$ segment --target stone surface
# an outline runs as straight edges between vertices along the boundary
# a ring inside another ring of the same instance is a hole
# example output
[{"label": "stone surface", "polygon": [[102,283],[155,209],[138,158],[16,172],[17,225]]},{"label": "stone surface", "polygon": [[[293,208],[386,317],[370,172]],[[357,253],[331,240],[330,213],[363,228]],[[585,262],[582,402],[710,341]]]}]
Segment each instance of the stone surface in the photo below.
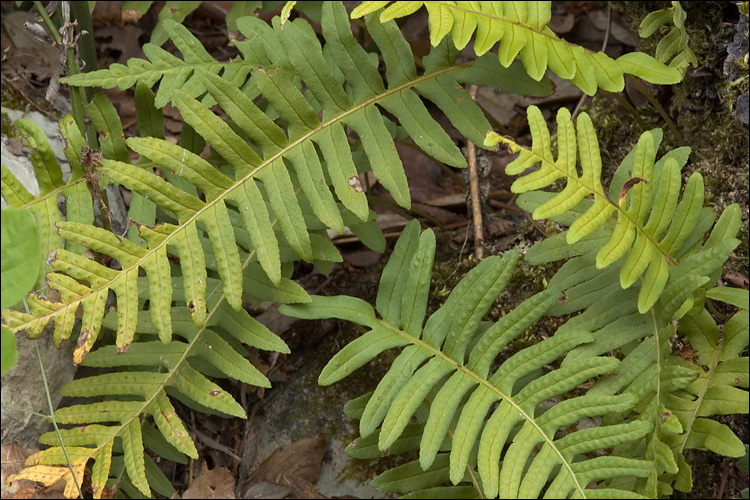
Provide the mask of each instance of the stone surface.
[{"label": "stone surface", "polygon": [[59,389],[73,379],[76,369],[72,361],[72,343],[68,340],[59,351],[52,342],[52,334],[45,331],[38,340],[32,340],[21,334],[16,335],[19,357],[18,363],[2,376],[2,388],[1,392],[2,406],[1,414],[2,442],[17,441],[23,447],[37,446],[39,435],[53,429],[51,422],[29,412],[49,415],[50,412],[35,344],[38,342],[53,406],[56,408],[62,398],[59,394]]}]

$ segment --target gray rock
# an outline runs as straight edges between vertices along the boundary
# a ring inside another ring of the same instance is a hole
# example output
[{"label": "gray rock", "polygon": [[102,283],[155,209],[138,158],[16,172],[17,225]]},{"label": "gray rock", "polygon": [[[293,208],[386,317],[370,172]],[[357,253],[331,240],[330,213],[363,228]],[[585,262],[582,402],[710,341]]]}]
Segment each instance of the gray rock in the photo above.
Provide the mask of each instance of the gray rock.
[{"label": "gray rock", "polygon": [[3,444],[15,440],[23,447],[37,446],[39,437],[45,432],[53,430],[51,422],[29,412],[49,415],[50,412],[35,344],[38,342],[53,406],[56,408],[62,398],[59,394],[59,389],[72,380],[77,367],[72,362],[72,343],[68,340],[59,351],[54,345],[51,333],[46,330],[38,340],[31,340],[21,333],[16,336],[19,358],[18,363],[2,376],[2,388],[1,392],[2,404],[1,417],[2,439]]}]

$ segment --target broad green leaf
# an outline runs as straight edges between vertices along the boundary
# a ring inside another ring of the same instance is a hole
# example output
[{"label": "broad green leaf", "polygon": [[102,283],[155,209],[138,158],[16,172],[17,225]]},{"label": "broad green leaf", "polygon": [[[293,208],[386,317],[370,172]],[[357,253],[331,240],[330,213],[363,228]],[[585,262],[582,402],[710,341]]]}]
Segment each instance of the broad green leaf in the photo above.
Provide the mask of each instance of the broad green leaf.
[{"label": "broad green leaf", "polygon": [[16,304],[24,298],[34,285],[38,274],[40,249],[39,239],[34,218],[31,212],[21,209],[1,209],[2,221],[0,225],[2,233],[2,256],[0,260],[2,264],[1,274],[2,292],[2,310]]}]

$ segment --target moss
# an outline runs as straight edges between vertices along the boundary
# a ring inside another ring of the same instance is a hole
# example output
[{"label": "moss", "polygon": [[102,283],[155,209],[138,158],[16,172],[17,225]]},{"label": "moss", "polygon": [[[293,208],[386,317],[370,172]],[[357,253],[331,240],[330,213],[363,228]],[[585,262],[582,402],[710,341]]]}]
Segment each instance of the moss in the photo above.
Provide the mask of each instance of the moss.
[{"label": "moss", "polygon": [[[654,95],[665,107],[692,150],[689,161],[683,172],[684,182],[694,171],[702,174],[706,186],[705,205],[713,207],[719,215],[729,204],[737,203],[741,206],[742,220],[739,237],[741,242],[724,270],[748,276],[748,165],[750,161],[750,143],[747,129],[735,117],[734,106],[739,95],[747,90],[747,68],[743,69],[745,78],[731,78],[725,74],[726,47],[736,32],[735,24],[740,16],[735,4],[719,4],[682,2],[687,14],[685,26],[690,38],[689,43],[698,61],[698,68],[689,68],[681,84],[665,87],[650,86]],[[611,95],[599,91],[586,111],[591,117],[598,135],[603,159],[603,179],[608,179],[644,130],[633,115],[626,111]],[[630,30],[637,31],[639,24],[648,12],[669,6],[668,2],[618,2],[613,5],[619,11]],[[638,108],[639,117],[647,129],[659,127],[665,131],[659,155],[681,146],[652,105]],[[663,31],[641,41],[637,50],[653,54],[657,43],[669,28],[664,26]]]}]

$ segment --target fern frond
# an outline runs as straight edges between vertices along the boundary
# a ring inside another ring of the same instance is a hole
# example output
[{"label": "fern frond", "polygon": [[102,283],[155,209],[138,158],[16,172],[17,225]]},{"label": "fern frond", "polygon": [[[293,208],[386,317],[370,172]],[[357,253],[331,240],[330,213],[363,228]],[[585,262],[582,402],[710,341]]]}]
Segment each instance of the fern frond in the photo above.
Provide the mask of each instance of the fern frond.
[{"label": "fern frond", "polygon": [[[748,400],[748,358],[741,353],[748,346],[748,309],[740,310],[725,324],[722,333],[706,309],[699,315],[687,315],[679,322],[679,330],[686,335],[688,341],[699,357],[695,362],[680,359],[681,366],[695,373],[695,380],[681,392],[668,394],[668,406],[680,421],[685,432],[667,437],[666,442],[676,456],[681,456],[687,449],[705,449],[724,456],[739,457],[745,455],[745,448],[741,440],[725,425],[709,418],[713,415],[741,413],[745,414],[750,411]],[[689,491],[693,488],[691,468],[685,461],[678,461],[679,471],[674,479],[676,488],[681,491]],[[743,293],[747,299],[747,291]]]},{"label": "fern frond", "polygon": [[[205,292],[207,255],[201,244],[204,231],[229,304],[238,310],[243,288],[237,219],[249,238],[246,250],[253,253],[273,284],[281,283],[281,247],[289,245],[297,258],[330,262],[338,257],[313,236],[319,226],[343,232],[345,214],[355,214],[354,228],[364,228],[370,215],[364,193],[351,183],[358,172],[343,124],[355,130],[370,166],[397,202],[408,208],[410,201],[406,178],[390,132],[378,105],[395,116],[420,147],[453,166],[465,166],[465,160],[450,138],[438,126],[412,88],[437,104],[466,136],[479,141],[490,127],[479,108],[457,84],[461,82],[496,78],[518,84],[525,79],[515,71],[507,72],[491,59],[456,66],[457,51],[444,44],[424,59],[426,73],[419,76],[407,42],[393,22],[382,25],[374,16],[367,24],[386,61],[387,88],[367,54],[354,40],[343,4],[325,4],[322,23],[327,43],[325,52],[306,21],[300,19],[272,29],[257,19],[247,18],[239,23],[266,63],[282,66],[273,70],[257,69],[250,80],[269,104],[263,111],[228,78],[229,70],[221,74],[189,65],[181,67],[201,82],[198,88],[185,83],[166,94],[181,112],[185,123],[208,141],[230,168],[219,170],[196,154],[158,138],[130,138],[127,145],[164,172],[193,187],[191,194],[154,174],[150,169],[128,164],[114,151],[103,160],[98,172],[154,203],[171,217],[174,223],[138,227],[145,246],[120,242],[104,230],[67,223],[57,224],[67,240],[77,247],[82,245],[115,258],[123,267],[119,272],[59,250],[51,261],[58,273],[69,276],[50,279],[66,289],[62,303],[33,298],[31,315],[15,312],[4,313],[12,330],[26,330],[36,336],[49,321],[55,322],[59,339],[69,337],[76,309],[82,305],[91,342],[96,338],[108,289],[114,290],[118,299],[118,347],[124,351],[132,340],[138,320],[135,290],[139,269],[147,271],[154,306],[149,310],[165,341],[169,338],[169,253],[180,258],[186,303],[197,326],[202,326],[206,316]],[[225,110],[236,130],[193,97],[204,92]],[[541,93],[549,82],[539,85],[526,77],[531,92]],[[271,213],[279,223],[281,236],[272,229]],[[297,86],[300,77],[309,91],[304,95]],[[161,81],[160,93],[177,84]],[[205,202],[197,197],[196,187],[206,195]],[[322,122],[314,106],[322,107]],[[257,30],[268,37],[253,36]],[[189,46],[199,43],[192,37]],[[284,126],[276,125],[277,116]]]},{"label": "fern frond", "polygon": [[[560,77],[569,80],[589,95],[594,95],[598,88],[612,92],[620,92],[624,87],[624,74],[631,74],[657,84],[671,84],[681,81],[681,72],[643,53],[628,53],[614,60],[602,52],[592,52],[558,38],[547,25],[551,17],[551,2],[471,2],[395,1],[380,13],[381,22],[406,16],[425,6],[429,17],[431,43],[435,47],[449,32],[457,48],[464,49],[476,30],[474,49],[477,55],[483,55],[499,42],[498,57],[501,64],[507,68],[519,54],[528,75],[537,80],[541,79],[548,67]],[[391,2],[373,2],[365,1],[353,10],[350,16],[354,19],[375,12]]]},{"label": "fern frond", "polygon": [[[419,475],[415,464],[389,473],[403,481],[399,486],[387,486],[403,491],[436,486],[448,479],[456,486],[473,473],[480,477],[483,495],[520,498],[537,496],[546,487],[554,489],[553,497],[564,497],[572,492],[585,496],[587,483],[620,476],[647,476],[651,466],[649,462],[613,456],[577,461],[583,454],[643,438],[654,426],[649,422],[634,422],[576,432],[557,440],[555,432],[584,418],[629,410],[636,400],[630,395],[584,396],[567,399],[546,410],[540,405],[593,378],[614,370],[619,363],[615,358],[590,357],[575,365],[541,374],[537,372],[575,347],[592,342],[590,333],[569,329],[511,356],[495,369],[492,364],[503,348],[521,334],[554,303],[560,292],[552,288],[529,299],[489,328],[480,321],[507,282],[517,258],[517,252],[487,258],[465,276],[442,306],[424,322],[435,245],[434,234],[429,230],[420,235],[416,220],[406,226],[382,275],[376,307],[383,319],[377,319],[370,305],[350,297],[314,297],[309,304],[281,306],[283,313],[310,319],[334,316],[367,326],[370,330],[338,352],[320,374],[319,382],[325,385],[338,381],[388,348],[406,346],[361,410],[360,431],[364,439],[377,434],[377,448],[381,451],[418,445],[420,451],[419,468],[426,473]],[[404,435],[416,415],[422,442],[416,445],[414,428]],[[417,411],[429,401],[429,416]],[[538,444],[542,448],[535,456],[532,452]],[[493,405],[498,405],[486,418]]]},{"label": "fern frond", "polygon": [[689,46],[689,36],[685,28],[686,13],[682,8],[679,1],[671,1],[672,7],[651,12],[641,21],[639,33],[642,38],[647,38],[651,36],[663,26],[669,23],[674,25],[670,32],[659,41],[655,54],[657,60],[677,69],[684,73],[689,65],[696,67],[698,63],[695,54]]},{"label": "fern frond", "polygon": [[[159,83],[159,89],[156,96],[156,105],[159,109],[171,101],[173,92],[180,90],[194,97],[198,97],[207,91],[196,69],[202,69],[216,74],[222,72],[223,76],[236,86],[241,87],[246,81],[250,73],[255,67],[251,61],[242,61],[218,62],[211,57],[202,45],[184,26],[168,18],[160,21],[160,25],[184,58],[180,59],[158,46],[161,44],[148,43],[143,46],[144,53],[148,59],[130,58],[127,66],[115,63],[107,69],[72,75],[60,80],[69,85],[108,88],[117,88],[124,90],[133,86],[139,81],[145,81],[149,87]],[[208,95],[203,103],[210,106],[216,103]]]},{"label": "fern frond", "polygon": [[[21,119],[14,122],[16,128],[28,142],[29,146],[34,149],[30,157],[38,187],[38,195],[33,195],[6,166],[2,166],[0,191],[9,208],[28,208],[34,215],[39,236],[42,257],[37,280],[37,288],[42,288],[44,284],[44,277],[50,270],[47,260],[49,253],[63,245],[63,240],[55,231],[54,223],[63,220],[58,205],[58,193],[64,197],[67,220],[90,224],[94,222],[93,202],[85,182],[80,162],[80,153],[84,140],[71,115],[67,115],[59,121],[60,130],[66,142],[64,153],[70,166],[70,174],[66,182],[63,177],[63,171],[42,129],[33,122]],[[83,253],[72,245],[68,244],[65,248]]]},{"label": "fern frond", "polygon": [[[67,450],[76,450],[73,462],[84,467],[89,460],[95,460],[92,478],[96,498],[100,496],[110,469],[115,438],[122,440],[121,454],[130,481],[141,494],[149,496],[151,483],[146,474],[148,457],[144,458],[144,444],[161,455],[165,446],[177,458],[186,455],[197,459],[197,452],[184,424],[176,414],[170,398],[178,397],[181,401],[217,412],[245,418],[245,411],[226,391],[190,365],[202,362],[220,377],[230,377],[255,386],[270,387],[269,381],[246,359],[244,346],[287,353],[289,349],[283,341],[243,310],[237,311],[230,307],[220,292],[221,283],[209,278],[207,300],[210,308],[205,326],[197,328],[185,308],[171,308],[171,331],[181,338],[166,345],[155,338],[161,334],[160,327],[141,314],[137,329],[141,338],[126,352],[119,353],[115,346],[106,346],[93,351],[83,360],[82,365],[98,368],[116,368],[116,371],[75,380],[62,388],[61,394],[73,397],[107,397],[106,401],[81,404],[59,408],[54,415],[58,423],[80,426],[60,433]],[[55,433],[42,435],[41,442],[54,447],[31,457],[27,465],[35,463],[51,466],[66,464]],[[145,439],[144,428],[150,426],[139,419],[144,414],[154,421],[162,439]],[[146,299],[153,300],[147,279],[137,280],[141,309]],[[117,325],[116,313],[108,313],[103,326],[111,328]],[[182,300],[182,286],[176,281],[168,286],[175,288],[175,300]],[[79,350],[85,337],[83,333],[79,341]]]},{"label": "fern frond", "polygon": [[[672,443],[686,438],[685,432],[689,430],[676,416],[687,392],[702,372],[700,367],[686,362],[670,352],[670,340],[675,332],[673,320],[686,321],[702,309],[700,289],[710,282],[739,242],[733,237],[738,229],[732,221],[737,214],[730,208],[723,213],[702,249],[690,243],[690,248],[670,273],[662,293],[647,315],[639,312],[639,298],[644,282],[623,290],[617,280],[624,262],[619,261],[603,270],[597,268],[596,255],[599,246],[609,235],[604,227],[573,245],[567,245],[558,234],[539,245],[540,251],[533,248],[527,254],[534,262],[541,257],[557,259],[561,250],[570,255],[578,255],[562,266],[548,286],[566,290],[567,302],[553,305],[548,312],[552,314],[567,314],[577,311],[583,312],[570,319],[557,332],[584,331],[593,333],[594,341],[570,350],[561,366],[578,366],[585,359],[618,350],[625,353],[621,363],[609,376],[598,381],[588,393],[599,395],[632,394],[637,398],[634,409],[639,419],[653,423],[653,430],[635,448],[632,444],[615,449],[619,455],[653,460],[653,466],[646,479],[608,482],[613,487],[646,492],[647,496],[666,495],[672,490],[668,480],[679,472],[684,476],[685,459]],[[605,422],[615,425],[627,420],[627,414],[614,413],[605,418]],[[566,218],[568,223],[584,210],[580,209]],[[698,235],[701,240],[705,233],[703,228]]]},{"label": "fern frond", "polygon": [[[541,190],[560,178],[565,178],[566,188],[553,196],[547,193],[519,198],[521,208],[533,208],[533,218],[556,218],[567,214],[565,240],[570,245],[586,240],[579,248],[587,247],[597,240],[596,266],[603,269],[626,256],[620,269],[619,282],[626,289],[642,278],[638,303],[638,310],[643,313],[656,303],[666,284],[672,269],[708,230],[712,221],[703,209],[703,179],[697,172],[691,176],[679,202],[681,169],[687,159],[686,151],[680,149],[672,151],[656,161],[656,151],[661,140],[661,132],[651,131],[642,134],[637,144],[618,168],[607,195],[601,183],[601,158],[597,139],[590,118],[582,112],[575,129],[567,110],[561,109],[557,116],[557,159],[553,154],[552,143],[546,124],[538,108],[530,105],[528,113],[533,142],[530,149],[492,132],[488,136],[485,145],[504,144],[519,155],[505,170],[510,175],[519,174],[538,164],[537,169],[518,178],[511,187],[512,192],[523,193]],[[539,251],[550,252],[545,258],[560,258],[577,250],[561,250],[565,245],[558,236]],[[728,208],[726,223],[738,217],[736,205]],[[608,222],[615,212],[618,221],[612,230]],[[610,236],[605,242],[603,232],[597,232],[602,226]],[[531,262],[541,262],[532,251]],[[563,253],[554,254],[553,247]]]}]

